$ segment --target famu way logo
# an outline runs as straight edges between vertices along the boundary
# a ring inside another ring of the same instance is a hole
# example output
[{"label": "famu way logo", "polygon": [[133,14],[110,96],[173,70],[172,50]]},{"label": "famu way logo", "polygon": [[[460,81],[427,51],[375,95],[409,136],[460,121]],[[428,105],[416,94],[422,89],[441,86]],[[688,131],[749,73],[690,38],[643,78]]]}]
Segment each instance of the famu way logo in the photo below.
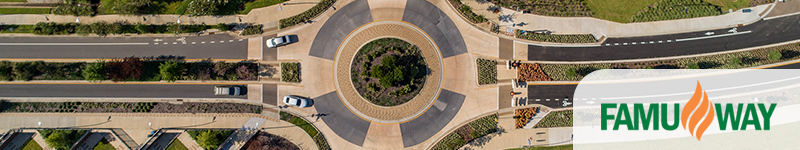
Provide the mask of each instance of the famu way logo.
[{"label": "famu way logo", "polygon": [[[720,130],[728,130],[729,123],[732,130],[746,130],[748,126],[752,126],[757,130],[770,130],[770,119],[777,103],[771,103],[768,110],[764,103],[738,103],[734,109],[734,103],[728,103],[724,104],[724,112],[721,103],[711,103],[706,93],[702,88],[698,80],[695,93],[680,112],[680,103],[673,103],[674,112],[672,125],[668,121],[668,103],[650,103],[646,111],[642,103],[633,103],[633,117],[631,117],[630,109],[628,103],[601,103],[601,130],[608,130],[608,120],[614,120],[613,130],[619,130],[620,125],[625,125],[628,130],[650,130],[652,125],[652,130],[660,130],[660,128],[671,131],[678,128],[678,121],[683,126],[684,130],[689,130],[690,135],[695,136],[699,141],[706,130],[711,124],[716,115]],[[608,108],[617,108],[617,115],[608,115]],[[761,116],[759,117],[757,112],[760,112]]]}]

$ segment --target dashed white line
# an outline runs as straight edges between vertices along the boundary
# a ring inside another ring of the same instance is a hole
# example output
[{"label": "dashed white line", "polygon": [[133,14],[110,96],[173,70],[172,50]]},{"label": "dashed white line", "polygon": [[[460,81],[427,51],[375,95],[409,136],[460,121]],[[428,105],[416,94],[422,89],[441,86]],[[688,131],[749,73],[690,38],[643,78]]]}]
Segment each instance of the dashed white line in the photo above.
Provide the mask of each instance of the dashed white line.
[{"label": "dashed white line", "polygon": [[211,44],[212,42],[212,44],[216,42],[214,41],[210,41]]},{"label": "dashed white line", "polygon": [[672,42],[672,40],[667,40],[667,42]]},{"label": "dashed white line", "polygon": [[618,43],[614,43],[615,46],[620,44]]},{"label": "dashed white line", "polygon": [[536,101],[540,101],[540,99],[535,99]]},{"label": "dashed white line", "polygon": [[173,42],[173,44],[177,44],[177,42]]},{"label": "dashed white line", "polygon": [[160,43],[155,42],[157,43],[154,43],[154,45],[158,45]]},{"label": "dashed white line", "polygon": [[631,45],[636,45],[637,43],[636,42],[632,42]]},{"label": "dashed white line", "polygon": [[196,42],[192,42],[191,44],[196,44]]},{"label": "dashed white line", "polygon": [[751,33],[753,31],[744,31],[740,32],[727,34],[724,34],[708,36],[699,37],[691,38],[677,39],[675,40],[676,42],[685,41],[697,40],[704,39],[714,38],[728,36],[736,35],[741,34]]},{"label": "dashed white line", "polygon": [[610,46],[612,44],[605,44],[605,46]]},{"label": "dashed white line", "polygon": [[205,44],[207,42],[203,41],[202,40],[201,44]]},{"label": "dashed white line", "polygon": [[238,41],[243,41],[243,39],[239,39]]},{"label": "dashed white line", "polygon": [[229,40],[229,42],[233,42],[235,40]]},{"label": "dashed white line", "polygon": [[628,45],[628,43],[623,43],[623,45]]},{"label": "dashed white line", "polygon": [[651,44],[652,44],[655,42],[653,41],[648,42]]},{"label": "dashed white line", "polygon": [[663,41],[658,41],[658,43],[663,43]]},{"label": "dashed white line", "polygon": [[224,41],[219,41],[219,43],[224,43]]}]

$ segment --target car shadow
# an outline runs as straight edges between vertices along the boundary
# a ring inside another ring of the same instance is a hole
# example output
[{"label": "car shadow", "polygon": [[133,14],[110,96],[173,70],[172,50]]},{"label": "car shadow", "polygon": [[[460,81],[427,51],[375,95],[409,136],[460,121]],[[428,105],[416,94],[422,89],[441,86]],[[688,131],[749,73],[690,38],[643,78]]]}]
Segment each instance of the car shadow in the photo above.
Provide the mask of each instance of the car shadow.
[{"label": "car shadow", "polygon": [[248,94],[248,90],[247,85],[238,85],[240,88],[240,92],[241,96],[246,96]]},{"label": "car shadow", "polygon": [[289,44],[299,42],[299,39],[297,35],[288,35],[289,37]]}]

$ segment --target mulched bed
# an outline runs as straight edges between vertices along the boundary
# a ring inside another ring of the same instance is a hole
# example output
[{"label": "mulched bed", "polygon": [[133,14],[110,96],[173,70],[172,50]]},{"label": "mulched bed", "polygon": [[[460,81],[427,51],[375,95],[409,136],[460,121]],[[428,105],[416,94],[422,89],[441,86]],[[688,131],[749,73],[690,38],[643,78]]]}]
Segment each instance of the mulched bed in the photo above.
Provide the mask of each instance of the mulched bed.
[{"label": "mulched bed", "polygon": [[[399,39],[389,38],[383,38],[371,42],[362,47],[354,58],[351,69],[352,82],[356,89],[362,97],[377,105],[386,106],[396,106],[409,101],[415,97],[421,90],[425,83],[428,69],[419,49],[414,45]],[[383,79],[378,76],[396,76],[404,78],[394,82],[389,81],[393,85],[389,86],[385,85]],[[391,57],[394,63],[388,63],[396,66],[387,66],[384,62],[386,57]],[[381,72],[376,76],[372,73],[379,68]],[[400,71],[394,70],[401,67],[405,68]],[[400,75],[394,74],[399,72]]]},{"label": "mulched bed", "polygon": [[544,72],[540,66],[541,65],[533,63],[535,64],[523,63],[525,64],[521,64],[519,68],[518,79],[520,82],[535,81],[551,81],[552,79],[546,74]]},{"label": "mulched bed", "polygon": [[212,103],[190,102],[186,102],[182,104],[173,104],[165,102],[14,102],[2,101],[0,104],[0,112],[28,112],[32,113],[55,112],[68,112],[95,113],[182,113],[253,113],[260,114],[263,106],[257,105],[244,104],[236,103]]},{"label": "mulched bed", "polygon": [[284,138],[276,135],[270,134],[266,132],[259,132],[251,138],[240,150],[301,150],[298,146]]}]

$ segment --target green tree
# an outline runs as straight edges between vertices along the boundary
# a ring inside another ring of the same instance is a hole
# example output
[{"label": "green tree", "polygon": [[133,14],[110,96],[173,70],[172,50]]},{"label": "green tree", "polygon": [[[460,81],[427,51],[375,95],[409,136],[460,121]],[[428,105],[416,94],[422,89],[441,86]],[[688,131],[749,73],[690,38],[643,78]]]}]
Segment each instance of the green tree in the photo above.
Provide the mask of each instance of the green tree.
[{"label": "green tree", "polygon": [[696,63],[691,63],[687,65],[687,68],[690,69],[700,69],[699,65]]},{"label": "green tree", "polygon": [[227,24],[223,23],[220,23],[216,25],[216,29],[218,29],[222,31],[225,31],[230,30],[231,27]]},{"label": "green tree", "polygon": [[150,25],[147,25],[139,23],[133,27],[140,33],[144,34],[145,33],[150,33]]},{"label": "green tree", "polygon": [[782,56],[782,54],[780,52],[776,51],[770,51],[768,55],[769,60],[775,61],[779,60]]},{"label": "green tree", "polygon": [[204,148],[207,149],[217,149],[221,143],[223,141],[220,141],[217,137],[217,136],[221,136],[216,132],[213,132],[209,130],[210,131],[203,132],[198,135],[197,135],[196,139],[199,145]]},{"label": "green tree", "polygon": [[13,63],[8,61],[0,61],[0,81],[8,81],[12,79],[13,78],[12,73],[13,67]]},{"label": "green tree", "polygon": [[65,150],[70,148],[71,146],[72,145],[66,142],[67,140],[68,142],[67,135],[64,134],[64,132],[55,132],[51,134],[50,134],[45,140],[49,146],[54,148],[58,150]]},{"label": "green tree", "polygon": [[98,81],[98,82],[106,79],[107,76],[105,72],[105,61],[103,60],[99,60],[94,63],[90,64],[87,64],[86,68],[82,73],[83,76],[86,80],[91,82]]},{"label": "green tree", "polygon": [[202,16],[203,15],[213,15],[217,13],[220,9],[218,9],[229,2],[228,0],[191,0],[186,10],[189,14]]},{"label": "green tree", "polygon": [[742,61],[741,58],[737,57],[732,57],[734,58],[730,58],[729,64],[732,66],[738,66],[740,65]]},{"label": "green tree", "polygon": [[182,77],[184,66],[176,61],[169,61],[162,63],[159,67],[160,71],[161,79],[169,82],[173,82],[177,80]]}]

